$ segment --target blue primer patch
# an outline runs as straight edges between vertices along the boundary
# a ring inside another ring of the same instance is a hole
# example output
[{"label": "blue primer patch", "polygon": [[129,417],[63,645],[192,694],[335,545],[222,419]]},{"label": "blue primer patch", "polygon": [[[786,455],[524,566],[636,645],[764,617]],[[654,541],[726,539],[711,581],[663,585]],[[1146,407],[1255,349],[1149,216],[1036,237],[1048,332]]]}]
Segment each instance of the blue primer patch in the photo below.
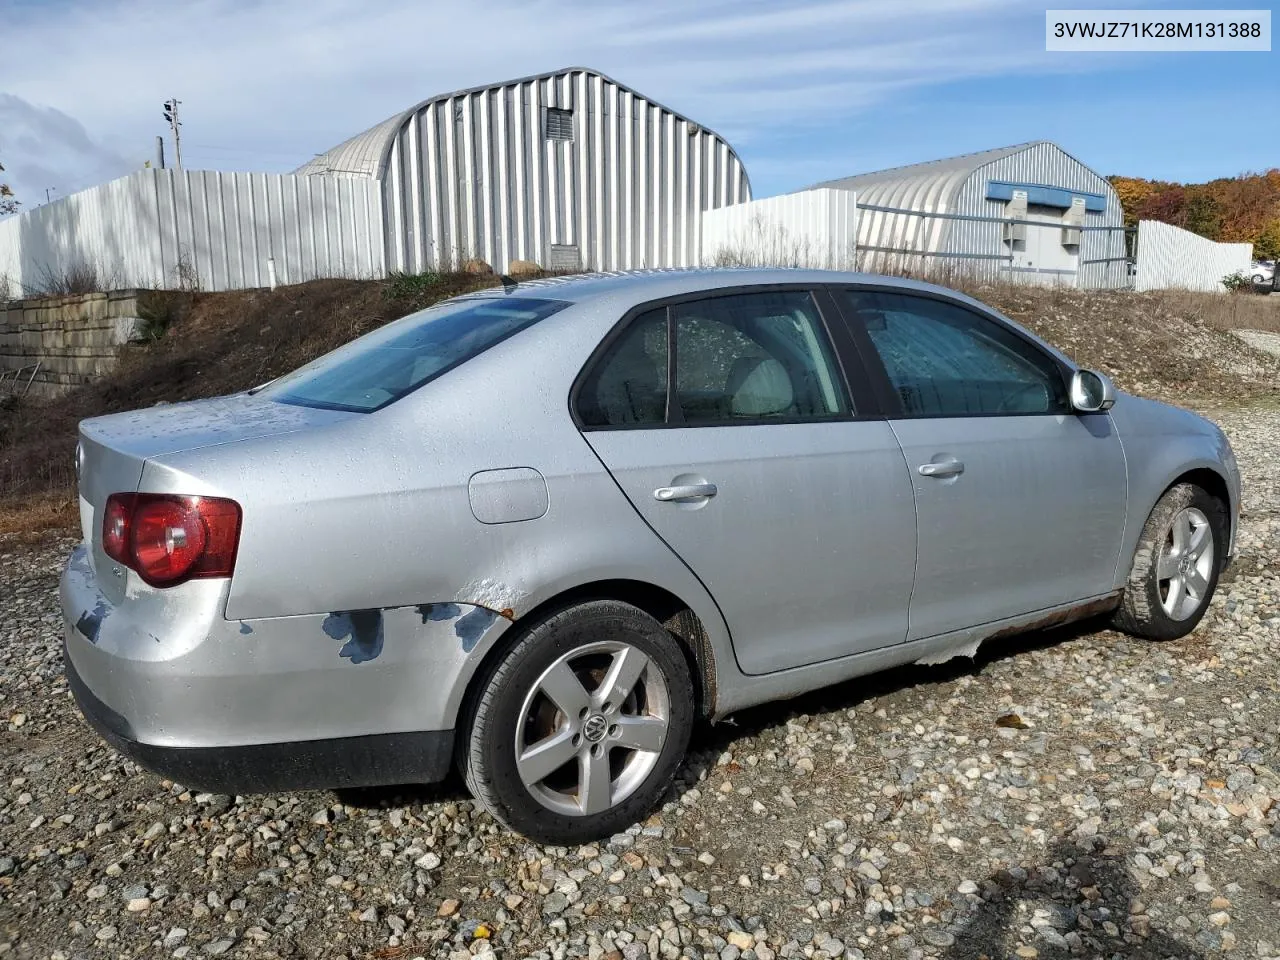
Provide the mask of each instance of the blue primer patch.
[{"label": "blue primer patch", "polygon": [[102,624],[108,612],[108,606],[106,600],[99,600],[92,611],[84,611],[77,622],[76,627],[91,643],[96,644]]},{"label": "blue primer patch", "polygon": [[239,633],[243,635],[248,635],[254,632],[252,627],[247,623],[241,620]]},{"label": "blue primer patch", "polygon": [[499,616],[498,612],[482,607],[475,607],[472,611],[459,619],[455,626],[455,633],[461,641],[462,647],[465,652],[470,652],[478,643],[485,632]]},{"label": "blue primer patch", "polygon": [[383,618],[381,609],[333,612],[322,623],[323,632],[334,640],[348,640],[339,652],[340,657],[349,658],[354,665],[374,660],[381,654],[384,640]]},{"label": "blue primer patch", "polygon": [[417,606],[416,610],[421,616],[423,624],[433,621],[451,620],[461,616],[461,610],[458,604],[448,602],[446,603],[430,603]]}]

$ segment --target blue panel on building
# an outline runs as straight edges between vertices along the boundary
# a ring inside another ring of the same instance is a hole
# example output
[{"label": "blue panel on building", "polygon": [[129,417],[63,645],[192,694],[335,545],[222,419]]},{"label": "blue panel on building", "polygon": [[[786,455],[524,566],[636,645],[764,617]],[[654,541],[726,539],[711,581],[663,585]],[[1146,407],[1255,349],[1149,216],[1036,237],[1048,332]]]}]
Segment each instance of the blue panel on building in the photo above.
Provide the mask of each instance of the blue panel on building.
[{"label": "blue panel on building", "polygon": [[1028,204],[1061,208],[1070,208],[1073,197],[1084,197],[1086,212],[1101,213],[1106,211],[1106,199],[1104,195],[1043,185],[993,180],[988,182],[986,197],[991,200],[1007,201],[1012,199],[1014,190],[1026,190],[1028,197]]}]

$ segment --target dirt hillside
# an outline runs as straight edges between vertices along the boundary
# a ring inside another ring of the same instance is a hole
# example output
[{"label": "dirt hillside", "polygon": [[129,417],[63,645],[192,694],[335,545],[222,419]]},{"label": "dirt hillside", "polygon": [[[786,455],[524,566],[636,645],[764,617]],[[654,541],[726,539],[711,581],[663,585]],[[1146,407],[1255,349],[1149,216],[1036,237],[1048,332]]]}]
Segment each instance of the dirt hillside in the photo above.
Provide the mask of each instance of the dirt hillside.
[{"label": "dirt hillside", "polygon": [[[318,281],[276,290],[165,296],[152,330],[155,340],[127,347],[114,374],[50,402],[0,400],[0,534],[71,528],[76,522],[73,454],[78,421],[94,415],[239,391],[273,378],[391,320],[443,298],[493,283],[493,279],[456,275],[431,275],[388,281]],[[1280,393],[1280,360],[1256,350],[1229,332],[1234,329],[1280,330],[1280,298],[1044,290],[1018,287],[980,287],[969,291],[1043,336],[1082,364],[1104,370],[1124,389],[1186,405],[1205,406]]]}]

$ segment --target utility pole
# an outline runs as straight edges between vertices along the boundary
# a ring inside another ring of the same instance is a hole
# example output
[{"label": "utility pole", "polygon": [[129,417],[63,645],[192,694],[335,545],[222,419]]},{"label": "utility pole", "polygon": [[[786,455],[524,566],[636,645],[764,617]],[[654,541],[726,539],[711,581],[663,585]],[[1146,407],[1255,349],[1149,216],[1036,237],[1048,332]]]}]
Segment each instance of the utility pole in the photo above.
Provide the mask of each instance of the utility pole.
[{"label": "utility pole", "polygon": [[57,189],[53,187],[45,187],[46,201],[46,205],[51,201],[51,193]]},{"label": "utility pole", "polygon": [[173,98],[164,102],[163,106],[165,119],[169,122],[172,132],[174,141],[175,163],[175,168],[181,168],[180,134],[178,129],[181,125],[178,115],[179,100]]},{"label": "utility pole", "polygon": [[156,140],[156,165],[157,169],[165,169],[164,150],[163,136],[157,135]]}]

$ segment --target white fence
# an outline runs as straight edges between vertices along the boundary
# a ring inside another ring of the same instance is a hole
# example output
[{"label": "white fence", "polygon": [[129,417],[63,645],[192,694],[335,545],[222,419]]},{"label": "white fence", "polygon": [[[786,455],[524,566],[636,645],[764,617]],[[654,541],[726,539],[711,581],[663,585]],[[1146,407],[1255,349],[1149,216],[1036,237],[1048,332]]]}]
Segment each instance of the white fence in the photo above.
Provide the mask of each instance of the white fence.
[{"label": "white fence", "polygon": [[858,208],[855,193],[847,190],[820,188],[802,192],[731,205],[703,212],[701,250],[703,264],[729,266],[784,266],[832,269],[855,269]]},{"label": "white fence", "polygon": [[322,277],[369,278],[386,275],[380,183],[349,178],[149,169],[71,195],[0,222],[0,290],[7,280],[11,297],[45,292],[70,276],[92,274],[101,288],[196,288],[213,291],[268,286],[268,260],[273,260],[277,283],[286,284]]},{"label": "white fence", "polygon": [[1224,291],[1223,278],[1238,273],[1247,274],[1251,265],[1252,243],[1218,243],[1177,227],[1157,221],[1142,220],[1139,224],[1136,253],[1135,290],[1142,291],[1164,289],[1181,289],[1214,292]]}]

